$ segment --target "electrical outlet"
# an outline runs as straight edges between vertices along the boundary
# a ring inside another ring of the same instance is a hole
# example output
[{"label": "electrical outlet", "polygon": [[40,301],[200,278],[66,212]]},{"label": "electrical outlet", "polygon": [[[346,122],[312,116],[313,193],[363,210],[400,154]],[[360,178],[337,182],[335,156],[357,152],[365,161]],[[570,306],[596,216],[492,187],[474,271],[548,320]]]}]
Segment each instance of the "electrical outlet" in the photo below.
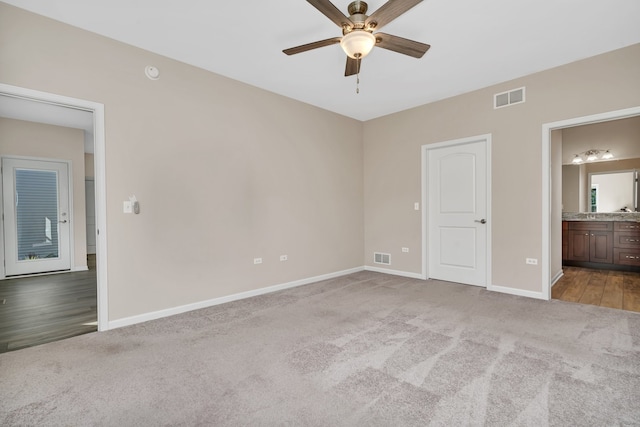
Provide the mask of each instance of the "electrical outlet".
[{"label": "electrical outlet", "polygon": [[254,258],[253,262],[255,263],[253,264],[261,264],[262,262],[262,258]]},{"label": "electrical outlet", "polygon": [[537,259],[530,258],[526,258],[526,264],[535,265],[539,264]]},{"label": "electrical outlet", "polygon": [[280,261],[286,261],[288,260],[288,256],[286,255],[281,255],[280,257]]},{"label": "electrical outlet", "polygon": [[403,253],[407,253],[409,252],[409,248],[405,247],[403,247],[402,250]]}]

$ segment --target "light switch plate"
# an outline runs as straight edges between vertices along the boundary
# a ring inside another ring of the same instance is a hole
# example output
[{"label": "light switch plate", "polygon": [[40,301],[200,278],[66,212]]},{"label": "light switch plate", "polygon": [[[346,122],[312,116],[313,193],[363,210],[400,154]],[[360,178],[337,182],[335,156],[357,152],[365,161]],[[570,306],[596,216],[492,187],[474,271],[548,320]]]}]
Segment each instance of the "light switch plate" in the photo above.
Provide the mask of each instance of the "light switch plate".
[{"label": "light switch plate", "polygon": [[132,210],[132,205],[131,201],[124,201],[123,204],[123,212],[126,213],[132,213],[133,209]]}]

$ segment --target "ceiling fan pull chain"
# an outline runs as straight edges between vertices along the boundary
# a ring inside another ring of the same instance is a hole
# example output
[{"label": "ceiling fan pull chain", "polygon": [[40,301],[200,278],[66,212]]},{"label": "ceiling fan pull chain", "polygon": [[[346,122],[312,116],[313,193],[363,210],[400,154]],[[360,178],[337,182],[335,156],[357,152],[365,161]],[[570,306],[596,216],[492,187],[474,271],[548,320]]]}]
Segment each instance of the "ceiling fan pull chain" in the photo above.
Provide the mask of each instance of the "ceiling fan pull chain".
[{"label": "ceiling fan pull chain", "polygon": [[357,61],[357,71],[356,76],[357,78],[356,83],[357,81],[356,90],[356,94],[359,94],[359,74],[360,68],[361,58],[358,54]]}]

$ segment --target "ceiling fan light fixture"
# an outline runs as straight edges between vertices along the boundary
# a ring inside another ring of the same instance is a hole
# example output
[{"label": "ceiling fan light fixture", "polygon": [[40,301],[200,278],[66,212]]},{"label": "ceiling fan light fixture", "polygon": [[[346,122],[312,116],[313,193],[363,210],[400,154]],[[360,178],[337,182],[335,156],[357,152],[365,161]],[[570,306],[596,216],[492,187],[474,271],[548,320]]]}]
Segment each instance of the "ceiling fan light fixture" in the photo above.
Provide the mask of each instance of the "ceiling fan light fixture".
[{"label": "ceiling fan light fixture", "polygon": [[340,44],[342,48],[348,56],[354,59],[361,59],[368,55],[376,43],[376,39],[374,35],[364,30],[353,30],[342,37]]}]

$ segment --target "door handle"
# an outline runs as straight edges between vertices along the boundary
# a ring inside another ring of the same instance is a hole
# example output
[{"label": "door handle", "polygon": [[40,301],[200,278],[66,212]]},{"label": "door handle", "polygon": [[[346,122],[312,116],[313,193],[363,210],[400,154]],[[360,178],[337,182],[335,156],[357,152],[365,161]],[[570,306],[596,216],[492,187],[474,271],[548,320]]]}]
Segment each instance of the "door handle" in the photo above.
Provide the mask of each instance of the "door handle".
[{"label": "door handle", "polygon": [[486,219],[483,219],[479,220],[474,220],[474,222],[481,223],[481,224],[485,224],[487,222]]},{"label": "door handle", "polygon": [[63,221],[59,221],[59,223],[66,223],[69,221],[65,220],[61,220]]}]

